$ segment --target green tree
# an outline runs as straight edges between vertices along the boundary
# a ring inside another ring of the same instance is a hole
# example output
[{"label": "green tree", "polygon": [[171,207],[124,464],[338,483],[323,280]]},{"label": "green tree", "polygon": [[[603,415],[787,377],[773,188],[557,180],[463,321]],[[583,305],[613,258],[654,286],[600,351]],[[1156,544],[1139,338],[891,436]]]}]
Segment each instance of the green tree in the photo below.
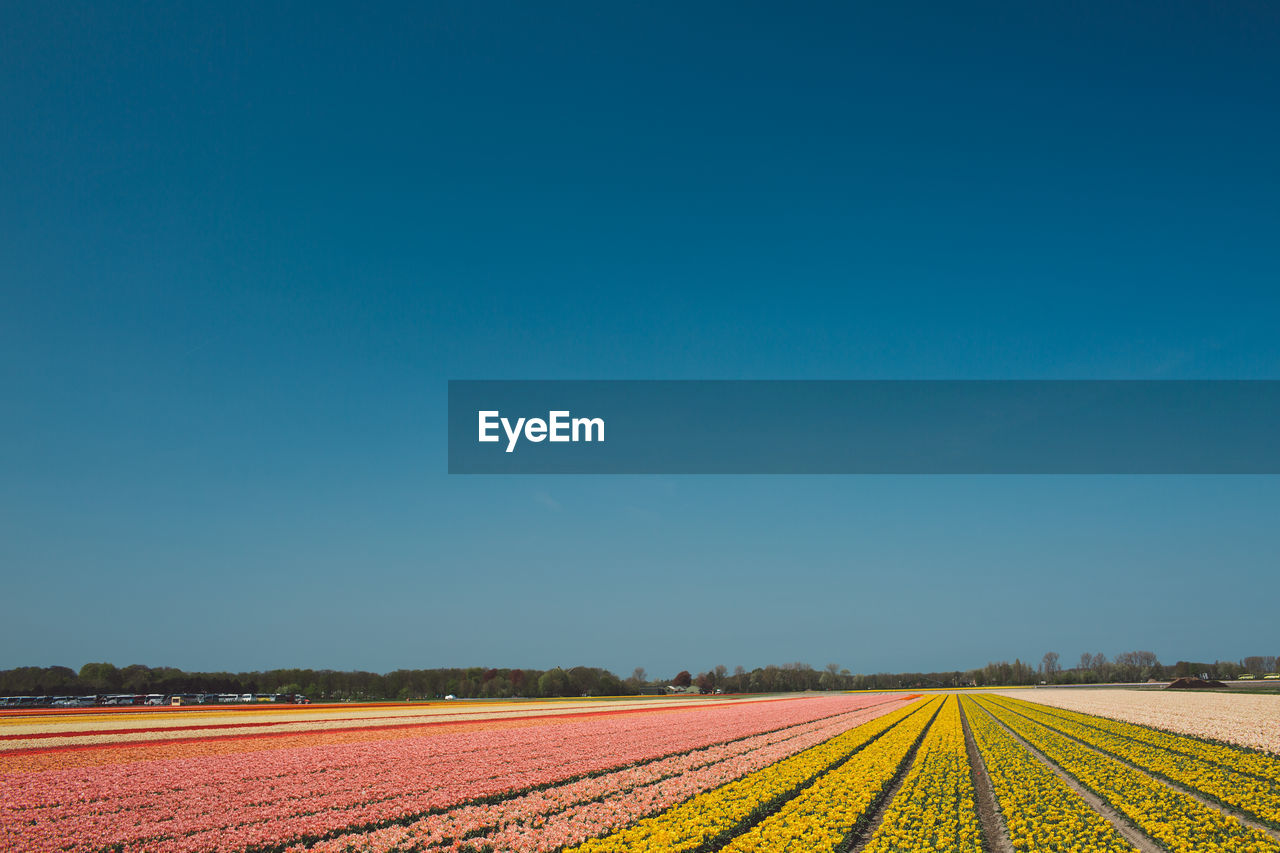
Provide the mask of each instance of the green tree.
[{"label": "green tree", "polygon": [[82,666],[79,672],[80,681],[96,692],[114,691],[121,688],[122,680],[121,673],[112,663],[87,663]]},{"label": "green tree", "polygon": [[539,695],[546,697],[554,697],[571,695],[572,686],[566,673],[558,667],[542,674],[538,680]]},{"label": "green tree", "polygon": [[149,692],[152,680],[150,667],[139,664],[125,666],[119,673],[121,685],[126,692],[137,693]]}]

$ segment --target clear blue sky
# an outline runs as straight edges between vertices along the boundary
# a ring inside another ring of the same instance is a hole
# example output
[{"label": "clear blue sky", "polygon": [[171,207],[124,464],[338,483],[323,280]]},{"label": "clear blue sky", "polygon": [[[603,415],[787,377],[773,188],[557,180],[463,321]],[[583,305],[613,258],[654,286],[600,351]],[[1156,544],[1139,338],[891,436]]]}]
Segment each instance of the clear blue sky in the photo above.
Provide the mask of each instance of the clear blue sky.
[{"label": "clear blue sky", "polygon": [[471,4],[90,4],[7,4],[0,20],[0,667],[107,661],[204,669],[595,665],[667,676],[682,668],[834,661],[854,671],[970,668],[994,659],[1151,649],[1165,661],[1280,653],[1273,608],[1280,597],[1280,479],[1267,477],[464,478],[445,474],[445,392],[448,378],[1280,378],[1280,10],[1272,3],[894,4]]}]

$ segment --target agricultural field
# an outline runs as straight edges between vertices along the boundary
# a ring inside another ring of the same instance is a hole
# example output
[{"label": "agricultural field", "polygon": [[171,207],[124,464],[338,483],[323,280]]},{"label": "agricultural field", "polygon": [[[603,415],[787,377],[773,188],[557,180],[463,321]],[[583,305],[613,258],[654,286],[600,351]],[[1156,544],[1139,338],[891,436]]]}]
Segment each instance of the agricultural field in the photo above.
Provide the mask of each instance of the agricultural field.
[{"label": "agricultural field", "polygon": [[[1026,690],[1000,694],[835,694],[781,697],[696,697],[522,702],[24,711],[0,713],[0,848],[9,851],[117,851],[275,853],[391,853],[395,851],[618,853],[625,851],[1075,851],[1280,851],[1280,756],[1257,745],[1256,729],[1280,726],[1280,697]],[[1212,727],[1188,732],[1197,708],[1212,720]],[[1088,700],[1092,713],[1067,706]]]},{"label": "agricultural field", "polygon": [[1280,755],[1280,727],[1277,723],[1277,695],[1237,693],[1226,701],[1221,693],[1140,689],[1093,689],[1059,688],[1036,690],[1034,699],[1038,703],[1164,729],[1196,737],[1225,741]]}]

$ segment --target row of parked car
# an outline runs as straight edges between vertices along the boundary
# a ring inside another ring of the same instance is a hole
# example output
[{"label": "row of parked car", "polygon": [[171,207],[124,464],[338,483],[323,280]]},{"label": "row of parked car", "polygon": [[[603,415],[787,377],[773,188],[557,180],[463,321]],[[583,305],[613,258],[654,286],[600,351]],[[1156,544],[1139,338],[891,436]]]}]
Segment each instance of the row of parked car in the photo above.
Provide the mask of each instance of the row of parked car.
[{"label": "row of parked car", "polygon": [[309,704],[309,699],[301,694],[223,693],[184,693],[180,694],[106,694],[71,696],[22,696],[0,697],[0,708],[69,707],[123,706],[149,705],[153,706],[211,704],[245,704],[278,703]]}]

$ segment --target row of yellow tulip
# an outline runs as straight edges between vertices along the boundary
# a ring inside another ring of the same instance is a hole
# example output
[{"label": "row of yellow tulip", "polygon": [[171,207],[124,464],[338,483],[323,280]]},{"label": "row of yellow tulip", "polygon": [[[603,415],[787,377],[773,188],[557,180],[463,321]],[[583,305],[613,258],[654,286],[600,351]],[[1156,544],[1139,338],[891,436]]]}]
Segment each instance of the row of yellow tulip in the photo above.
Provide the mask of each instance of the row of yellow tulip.
[{"label": "row of yellow tulip", "polygon": [[1060,778],[1016,741],[970,698],[966,696],[963,700],[966,716],[990,780],[1013,848],[1018,851],[1117,853],[1134,850],[1106,820]]},{"label": "row of yellow tulip", "polygon": [[834,770],[822,776],[810,787],[784,805],[779,811],[736,838],[723,849],[728,853],[768,850],[772,853],[825,853],[839,849],[867,817],[872,807],[898,774],[912,749],[921,739],[943,702],[941,696],[931,700],[922,710],[891,730]]},{"label": "row of yellow tulip", "polygon": [[886,809],[883,821],[865,848],[865,853],[908,853],[923,850],[981,853],[983,846],[958,697],[950,695],[931,727],[899,792]]},{"label": "row of yellow tulip", "polygon": [[919,700],[896,711],[866,723],[827,741],[714,790],[696,796],[682,804],[616,832],[581,843],[565,853],[672,853],[713,846],[738,833],[744,825],[767,813],[837,764],[890,736],[903,726],[929,716],[925,700]]},{"label": "row of yellow tulip", "polygon": [[[1099,729],[1105,732],[1224,766],[1241,773],[1245,773],[1280,785],[1280,758],[1240,747],[1212,742],[1131,723],[1043,705],[1037,703],[1032,706],[1039,711]],[[1033,704],[1015,699],[1010,699],[1015,707]]]},{"label": "row of yellow tulip", "polygon": [[1239,773],[1217,764],[1106,732],[1088,725],[1047,713],[1039,705],[1005,699],[1003,703],[1025,716],[1094,748],[1185,786],[1220,802],[1273,825],[1280,825],[1280,786],[1253,776]]},{"label": "row of yellow tulip", "polygon": [[1255,853],[1270,851],[1280,852],[1280,844],[1267,835],[1163,783],[1117,759],[1109,757],[1012,710],[1007,705],[988,696],[975,697],[979,704],[1073,777],[1123,814],[1143,832],[1174,853],[1227,850]]}]

